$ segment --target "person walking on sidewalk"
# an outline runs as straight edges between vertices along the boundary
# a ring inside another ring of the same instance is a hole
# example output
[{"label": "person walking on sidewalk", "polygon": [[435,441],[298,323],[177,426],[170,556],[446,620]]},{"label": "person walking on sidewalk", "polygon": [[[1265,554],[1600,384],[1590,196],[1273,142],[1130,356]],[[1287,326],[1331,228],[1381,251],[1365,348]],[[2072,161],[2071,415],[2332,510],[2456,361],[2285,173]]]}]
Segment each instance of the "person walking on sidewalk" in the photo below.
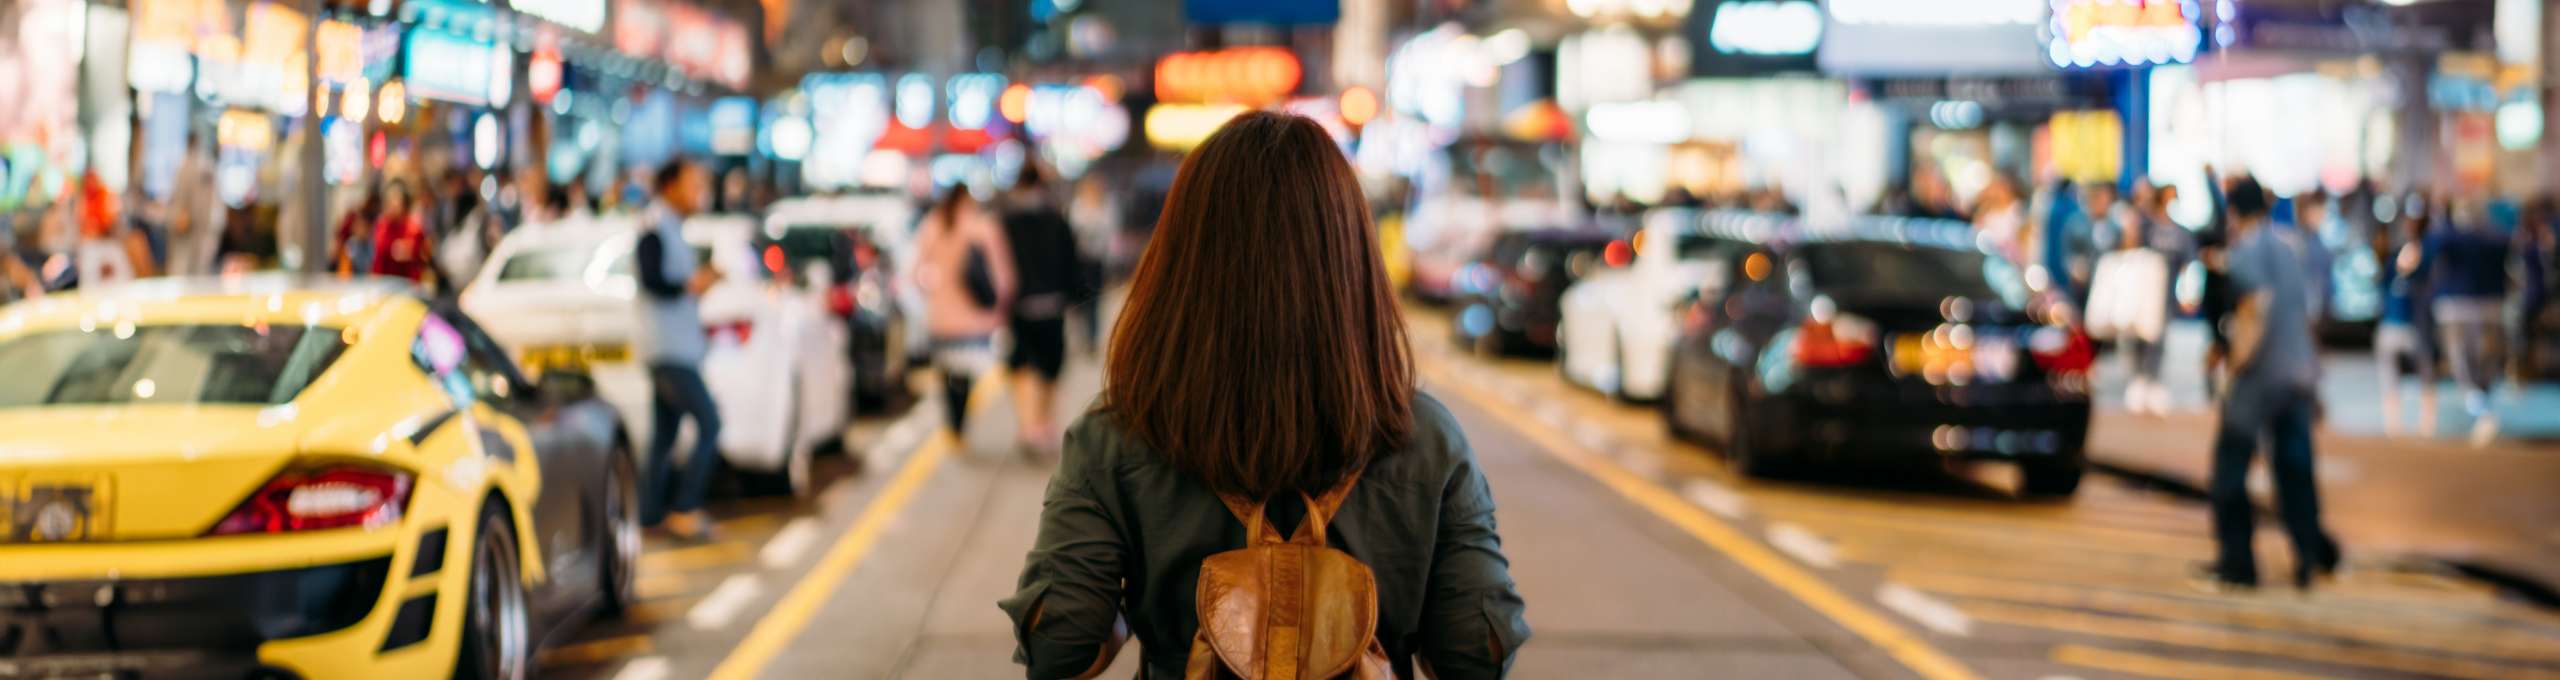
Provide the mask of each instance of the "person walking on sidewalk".
[{"label": "person walking on sidewalk", "polygon": [[1141,678],[1183,678],[1202,622],[1197,617],[1205,557],[1245,546],[1249,533],[1267,525],[1287,535],[1312,526],[1315,539],[1360,561],[1374,576],[1374,639],[1397,677],[1414,677],[1417,664],[1444,680],[1501,678],[1530,633],[1495,523],[1494,496],[1457,423],[1440,403],[1418,390],[1410,345],[1356,176],[1322,127],[1296,114],[1257,112],[1240,115],[1208,138],[1181,166],[1153,242],[1139,260],[1111,346],[1102,400],[1071,427],[1015,594],[999,603],[1018,634],[1015,656],[1033,678],[1089,677],[1103,670],[1131,630],[1146,654]]},{"label": "person walking on sidewalk", "polygon": [[1017,280],[1018,293],[1009,308],[1007,328],[1011,343],[1007,366],[1013,377],[1019,442],[1026,452],[1053,452],[1059,446],[1061,435],[1055,421],[1054,388],[1066,358],[1066,316],[1071,305],[1091,304],[1086,289],[1085,265],[1075,234],[1036,161],[1025,163],[1015,185],[1007,191],[1003,228]]},{"label": "person walking on sidewalk", "polygon": [[[701,170],[680,160],[658,170],[653,185],[657,200],[647,209],[634,255],[641,300],[635,341],[648,366],[653,388],[651,429],[647,452],[647,488],[642,500],[643,525],[664,524],[677,537],[699,542],[712,539],[712,522],[701,509],[720,454],[718,447],[722,426],[718,408],[699,371],[708,346],[698,307],[698,297],[721,278],[719,271],[700,263],[682,235],[682,221],[702,210],[706,184]],[[694,421],[693,447],[680,473],[671,460],[680,422],[687,417]]]},{"label": "person walking on sidewalk", "polygon": [[2398,227],[2401,232],[2396,241],[2390,233],[2377,234],[2378,248],[2382,253],[2378,287],[2384,297],[2373,339],[2374,355],[2380,379],[2384,432],[2389,437],[2403,433],[2400,395],[2403,379],[2414,375],[2420,398],[2420,410],[2412,431],[2429,432],[2437,425],[2437,396],[2435,364],[2421,322],[2420,302],[2426,299],[2422,246],[2428,230],[2428,217],[2424,209],[2408,211]]},{"label": "person walking on sidewalk", "polygon": [[2222,590],[2254,588],[2259,582],[2252,545],[2257,515],[2246,480],[2262,438],[2272,440],[2271,466],[2280,513],[2295,552],[2295,586],[2307,589],[2314,578],[2333,572],[2340,561],[2340,549],[2322,526],[2314,470],[2312,428],[2317,415],[2317,348],[2313,340],[2313,290],[2301,251],[2319,246],[2301,237],[2301,231],[2272,228],[2268,220],[2269,197],[2253,178],[2242,177],[2228,191],[2231,242],[2225,260],[2237,302],[2229,320],[2231,376],[2223,393],[2209,489],[2218,556],[2208,576]]},{"label": "person walking on sidewalk", "polygon": [[[2157,189],[2146,181],[2137,181],[2133,190],[2133,199],[2111,216],[2109,246],[2121,250],[2146,250],[2156,254],[2170,276],[2158,281],[2155,298],[2165,318],[2174,318],[2175,297],[2174,288],[2175,273],[2183,270],[2196,248],[2191,235],[2168,218],[2166,207],[2175,189]],[[2165,415],[2172,409],[2172,394],[2162,379],[2166,332],[2164,328],[2149,338],[2136,331],[2124,339],[2123,352],[2127,355],[2132,377],[2125,398],[2128,409],[2138,414]]]},{"label": "person walking on sidewalk", "polygon": [[2483,447],[2495,439],[2498,424],[2489,396],[2500,375],[2493,345],[2503,337],[2500,329],[2508,282],[2508,242],[2488,225],[2478,199],[2454,199],[2450,224],[2427,235],[2424,257],[2434,293],[2431,303],[2442,349],[2464,393],[2464,406],[2473,421],[2472,443]]},{"label": "person walking on sidewalk", "polygon": [[944,378],[945,426],[955,436],[965,435],[969,396],[976,379],[995,368],[994,333],[1005,325],[1007,302],[1014,295],[1015,278],[1008,244],[994,219],[982,211],[963,185],[949,189],[926,215],[917,246],[918,262],[913,275],[925,297],[928,331],[932,340],[933,358]]}]

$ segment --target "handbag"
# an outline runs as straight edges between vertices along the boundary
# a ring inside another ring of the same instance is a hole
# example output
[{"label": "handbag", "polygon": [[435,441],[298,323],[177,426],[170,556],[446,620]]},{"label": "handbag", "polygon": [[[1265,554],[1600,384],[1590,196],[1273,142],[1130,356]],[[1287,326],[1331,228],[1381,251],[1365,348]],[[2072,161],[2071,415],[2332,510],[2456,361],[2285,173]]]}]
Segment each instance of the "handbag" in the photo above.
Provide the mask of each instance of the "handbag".
[{"label": "handbag", "polygon": [[2092,274],[2090,294],[2084,316],[2085,331],[2092,337],[2103,339],[2138,339],[2156,342],[2165,331],[2168,287],[2166,260],[2159,252],[2146,249],[2129,249],[2110,252],[2100,258]]},{"label": "handbag", "polygon": [[973,303],[980,308],[992,308],[996,306],[998,295],[989,260],[983,248],[971,244],[965,258],[963,268],[963,283]]}]

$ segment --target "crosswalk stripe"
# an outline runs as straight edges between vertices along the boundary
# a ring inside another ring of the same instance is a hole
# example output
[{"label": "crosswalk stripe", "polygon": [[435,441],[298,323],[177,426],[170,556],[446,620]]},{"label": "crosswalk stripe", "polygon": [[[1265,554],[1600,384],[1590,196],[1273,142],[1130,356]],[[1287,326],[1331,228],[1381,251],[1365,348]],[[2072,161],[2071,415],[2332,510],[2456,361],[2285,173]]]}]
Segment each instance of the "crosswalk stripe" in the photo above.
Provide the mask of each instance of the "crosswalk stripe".
[{"label": "crosswalk stripe", "polygon": [[662,680],[669,675],[669,661],[661,656],[651,656],[635,659],[627,663],[613,676],[613,680]]},{"label": "crosswalk stripe", "polygon": [[2163,577],[2140,582],[2106,582],[2060,579],[2056,575],[2022,570],[2002,571],[1962,567],[1929,567],[1913,565],[1897,565],[1887,568],[1885,578],[1922,587],[1953,583],[1955,588],[2049,588],[2076,591],[2105,591],[2183,600],[2205,599],[2229,607],[2291,612],[2304,616],[2354,617],[2412,625],[2454,626],[2467,625],[2498,626],[2540,631],[2544,635],[2560,635],[2560,628],[2545,627],[2489,612],[2421,606],[2401,602],[2372,600],[2324,590],[2313,599],[2266,597],[2231,599],[2199,592],[2178,579]]},{"label": "crosswalk stripe", "polygon": [[737,574],[729,577],[687,613],[687,622],[693,629],[705,631],[726,628],[762,590],[760,580],[752,574]]},{"label": "crosswalk stripe", "polygon": [[764,567],[771,569],[783,568],[796,564],[820,538],[819,529],[814,518],[804,516],[793,520],[766,542],[759,553],[759,558]]},{"label": "crosswalk stripe", "polygon": [[2477,625],[2450,632],[2358,617],[2344,617],[2333,611],[2259,608],[2245,606],[2254,598],[2226,598],[2214,601],[2186,600],[2102,590],[2081,590],[2026,584],[2004,586],[1942,579],[1913,586],[1924,591],[2007,603],[2032,604],[2180,621],[2206,622],[2271,632],[2338,638],[2378,647],[2396,647],[2536,663],[2560,663],[2560,637],[2534,635],[2501,626]]},{"label": "crosswalk stripe", "polygon": [[1882,605],[1937,633],[1960,637],[1970,636],[1972,632],[1971,619],[1959,608],[1945,601],[1897,583],[1888,582],[1880,586],[1876,594],[1877,601]]},{"label": "crosswalk stripe", "polygon": [[1683,486],[1684,496],[1691,501],[1727,519],[1739,519],[1748,513],[1748,502],[1740,495],[1720,484],[1701,479],[1692,479]]},{"label": "crosswalk stripe", "polygon": [[1768,525],[1764,532],[1767,542],[1773,547],[1810,566],[1822,569],[1834,569],[1838,564],[1833,546],[1828,542],[1800,525],[1787,522],[1776,522]]},{"label": "crosswalk stripe", "polygon": [[2075,644],[2064,644],[2054,648],[2051,658],[2057,663],[2112,672],[2176,680],[2325,680],[2326,676],[2314,675],[2259,668],[2207,663],[2160,657]]},{"label": "crosswalk stripe", "polygon": [[2190,622],[2168,621],[2082,613],[2054,608],[1980,602],[1969,603],[1965,611],[1976,620],[2087,635],[2282,658],[2315,663],[2391,671],[2399,673],[2485,680],[2531,679],[2560,680],[2560,671],[2486,662],[2457,656],[2357,647]]}]

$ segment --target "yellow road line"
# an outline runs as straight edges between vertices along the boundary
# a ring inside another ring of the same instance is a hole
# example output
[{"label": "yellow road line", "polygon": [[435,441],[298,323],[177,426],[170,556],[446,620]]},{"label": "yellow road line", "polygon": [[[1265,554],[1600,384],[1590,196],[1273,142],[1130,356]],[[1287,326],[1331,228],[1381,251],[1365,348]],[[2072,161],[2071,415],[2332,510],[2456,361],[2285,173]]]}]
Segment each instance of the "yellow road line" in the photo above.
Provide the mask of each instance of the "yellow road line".
[{"label": "yellow road line", "polygon": [[1858,601],[1847,596],[1804,569],[1675,494],[1645,480],[1541,425],[1533,417],[1460,381],[1449,379],[1448,371],[1435,360],[1424,361],[1424,373],[1445,391],[1455,392],[1480,409],[1486,410],[1520,433],[1536,441],[1549,455],[1595,479],[1630,501],[1683,530],[1885,652],[1917,674],[1930,680],[1980,680],[1980,676],[1952,657]]},{"label": "yellow road line", "polygon": [[2165,658],[2075,644],[2064,644],[2053,649],[2052,658],[2057,663],[2120,673],[2178,680],[2324,680],[2328,676],[2313,675],[2258,668],[2204,663]]},{"label": "yellow road line", "polygon": [[710,675],[711,680],[741,680],[756,677],[806,626],[811,618],[870,552],[890,525],[891,519],[910,503],[954,447],[951,437],[931,437],[909,460],[814,568],[778,601]]}]

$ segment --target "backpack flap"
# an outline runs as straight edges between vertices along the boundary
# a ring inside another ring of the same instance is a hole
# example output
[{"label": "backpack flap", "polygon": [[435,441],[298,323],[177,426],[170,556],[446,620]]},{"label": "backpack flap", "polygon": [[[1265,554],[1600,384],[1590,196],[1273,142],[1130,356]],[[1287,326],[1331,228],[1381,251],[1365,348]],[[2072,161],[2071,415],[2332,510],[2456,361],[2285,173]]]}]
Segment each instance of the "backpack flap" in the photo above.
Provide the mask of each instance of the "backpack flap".
[{"label": "backpack flap", "polygon": [[1375,577],[1368,567],[1349,554],[1325,545],[1325,525],[1357,476],[1320,499],[1308,499],[1308,513],[1297,534],[1284,541],[1265,533],[1262,504],[1222,498],[1248,529],[1247,547],[1210,556],[1203,561],[1196,593],[1200,627],[1187,677],[1198,679],[1215,678],[1221,669],[1247,680],[1288,680],[1341,677],[1390,678],[1375,640],[1378,610]]}]

